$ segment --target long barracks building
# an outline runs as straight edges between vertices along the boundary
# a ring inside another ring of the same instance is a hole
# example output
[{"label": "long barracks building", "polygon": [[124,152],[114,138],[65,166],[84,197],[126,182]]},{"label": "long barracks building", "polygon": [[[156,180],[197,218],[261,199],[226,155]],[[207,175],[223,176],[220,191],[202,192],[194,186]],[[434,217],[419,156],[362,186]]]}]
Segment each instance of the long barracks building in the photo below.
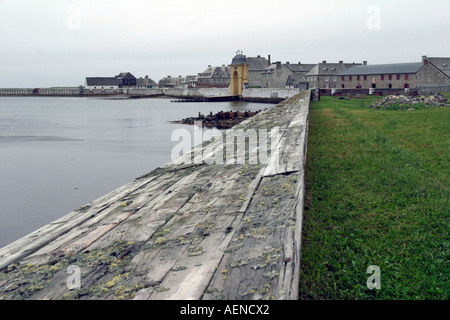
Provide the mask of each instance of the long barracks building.
[{"label": "long barracks building", "polygon": [[351,67],[338,74],[338,88],[347,89],[415,89],[421,86],[446,86],[450,85],[450,77],[444,71],[425,58],[422,62],[388,64],[368,65],[365,64]]}]

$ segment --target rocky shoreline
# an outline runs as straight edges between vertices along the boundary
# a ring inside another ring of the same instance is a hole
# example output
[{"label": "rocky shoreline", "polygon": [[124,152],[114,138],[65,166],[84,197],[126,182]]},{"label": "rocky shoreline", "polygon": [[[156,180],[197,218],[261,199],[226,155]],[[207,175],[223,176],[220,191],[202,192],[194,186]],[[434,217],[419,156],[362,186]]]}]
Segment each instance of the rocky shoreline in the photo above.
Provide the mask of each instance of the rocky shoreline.
[{"label": "rocky shoreline", "polygon": [[229,111],[225,112],[221,111],[215,114],[211,113],[205,116],[199,112],[198,117],[191,117],[176,121],[171,121],[174,123],[193,125],[197,121],[201,121],[203,127],[222,129],[227,129],[231,128],[237,124],[261,112],[261,110],[249,112],[249,111],[242,112],[236,111]]},{"label": "rocky shoreline", "polygon": [[392,106],[408,107],[408,106],[412,107],[419,104],[428,106],[445,107],[450,107],[449,101],[446,97],[441,94],[437,94],[430,96],[416,96],[392,95],[388,96],[369,105],[368,108],[381,109],[387,109],[392,108]]}]

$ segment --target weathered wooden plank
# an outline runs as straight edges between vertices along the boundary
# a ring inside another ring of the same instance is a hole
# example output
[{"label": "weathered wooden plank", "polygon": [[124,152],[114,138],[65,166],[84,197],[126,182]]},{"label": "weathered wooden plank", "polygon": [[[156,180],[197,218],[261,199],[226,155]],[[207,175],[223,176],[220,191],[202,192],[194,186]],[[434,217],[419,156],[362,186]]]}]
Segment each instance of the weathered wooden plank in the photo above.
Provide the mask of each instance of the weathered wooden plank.
[{"label": "weathered wooden plank", "polygon": [[[126,193],[116,192],[111,200],[112,202],[106,206],[100,200],[98,205],[94,202],[90,208],[96,213],[75,227],[72,227],[62,236],[57,237],[34,253],[23,259],[23,262],[41,263],[45,263],[53,258],[69,253],[73,253],[84,249],[96,241],[123,221],[133,214],[142,203],[149,200],[143,194],[142,188],[150,189],[163,186],[154,176],[145,180],[135,181],[133,188],[127,189]],[[164,174],[161,179],[167,179],[170,174]],[[101,210],[95,212],[100,206]]]},{"label": "weathered wooden plank", "polygon": [[[217,213],[220,209],[230,207],[225,199],[228,195],[231,189],[235,187],[236,183],[235,175],[239,175],[240,167],[236,166],[234,170],[218,168],[213,176],[205,175],[211,179],[204,180],[204,186],[179,210],[167,224],[162,227],[164,232],[159,242],[164,241],[158,248],[158,238],[152,243],[158,249],[155,255],[153,246],[138,255],[134,262],[139,265],[139,269],[145,268],[149,270],[147,281],[156,281],[161,282],[161,288],[155,292],[143,289],[154,297],[170,293],[164,293],[166,286],[174,287],[167,279],[171,277],[166,274],[172,273],[179,274],[186,273],[193,270],[184,271],[187,266],[191,266],[190,262],[186,260],[195,256],[202,260],[210,260],[206,256],[212,252],[221,254],[216,245],[205,247],[214,239],[214,235],[220,228],[224,235],[229,225],[228,219],[236,219],[236,214],[228,214],[225,220],[217,218]],[[238,210],[240,205],[237,201],[234,212]],[[161,268],[159,261],[164,261],[164,267]],[[140,292],[138,296],[144,298],[143,292]],[[140,256],[146,256],[143,260]],[[229,172],[234,171],[234,175]],[[149,255],[153,258],[148,259]]]},{"label": "weathered wooden plank", "polygon": [[[197,214],[198,222],[196,225],[197,234],[201,234],[200,241],[194,243],[185,250],[184,250],[174,266],[167,274],[161,284],[162,290],[153,292],[150,299],[200,299],[205,291],[212,276],[223,255],[223,250],[227,247],[236,227],[240,220],[241,214],[228,214],[225,205],[220,200],[209,205],[214,206],[208,214],[203,216]],[[228,188],[224,188],[222,196],[227,195],[232,184],[228,184]],[[236,206],[234,211],[239,208]]]},{"label": "weathered wooden plank", "polygon": [[274,155],[272,155],[266,170],[263,175],[265,177],[297,171],[301,170],[303,167],[305,134],[306,126],[306,118],[304,110],[299,110],[304,112],[298,112],[292,119],[284,130],[279,143],[275,151]]},{"label": "weathered wooden plank", "polygon": [[279,175],[264,178],[254,196],[253,200],[243,218],[217,270],[203,299],[261,299],[265,298],[286,299],[291,298],[291,290],[292,266],[299,263],[298,256],[293,254],[299,251],[296,243],[294,246],[294,228],[297,217],[293,209],[297,200],[296,193],[300,182],[298,172],[287,175]]},{"label": "weathered wooden plank", "polygon": [[199,173],[206,168],[204,166],[199,169],[183,177],[179,176],[174,178],[174,183],[169,187],[162,190],[152,190],[151,194],[156,195],[126,221],[99,241],[92,247],[97,248],[107,245],[113,241],[147,241],[159,228],[167,223],[179,209],[182,206],[190,199],[206,180],[198,179]]}]

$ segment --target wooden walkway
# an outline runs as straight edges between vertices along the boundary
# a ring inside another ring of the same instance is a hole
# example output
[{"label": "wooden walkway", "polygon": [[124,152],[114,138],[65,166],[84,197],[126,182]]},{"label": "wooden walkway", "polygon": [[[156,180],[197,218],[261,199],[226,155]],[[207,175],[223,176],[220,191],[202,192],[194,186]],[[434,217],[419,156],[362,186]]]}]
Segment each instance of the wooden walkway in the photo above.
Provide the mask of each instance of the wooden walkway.
[{"label": "wooden walkway", "polygon": [[[265,299],[298,299],[302,218],[304,195],[304,174],[303,167],[306,151],[307,131],[310,97],[310,91],[305,91],[239,124],[232,129],[278,129],[281,134],[271,136],[278,147],[264,164],[210,164],[200,161],[189,163],[169,163],[78,209],[5,247],[0,250],[0,299],[155,299],[159,300],[216,299],[250,300]],[[199,150],[211,150],[212,144],[196,147],[186,157],[197,156]]]}]

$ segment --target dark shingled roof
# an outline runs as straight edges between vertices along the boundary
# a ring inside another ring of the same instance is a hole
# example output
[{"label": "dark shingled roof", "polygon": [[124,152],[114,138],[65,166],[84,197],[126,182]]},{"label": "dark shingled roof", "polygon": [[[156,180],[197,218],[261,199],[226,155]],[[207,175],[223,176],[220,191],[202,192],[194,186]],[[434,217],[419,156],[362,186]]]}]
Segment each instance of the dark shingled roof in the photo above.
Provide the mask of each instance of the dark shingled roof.
[{"label": "dark shingled roof", "polygon": [[290,63],[286,63],[285,65],[290,71],[295,72],[308,72],[312,70],[315,66],[315,64],[302,64]]},{"label": "dark shingled roof", "polygon": [[114,77],[87,77],[86,80],[86,85],[89,86],[117,86],[118,84],[118,79]]},{"label": "dark shingled roof", "polygon": [[423,66],[423,62],[416,62],[412,63],[403,63],[389,64],[367,65],[360,65],[349,68],[338,74],[342,76],[351,75],[367,75],[374,74],[372,75],[389,74],[408,74],[415,73]]},{"label": "dark shingled roof", "polygon": [[268,65],[268,61],[266,58],[262,57],[249,57],[245,59],[247,59],[247,62],[249,66],[249,71],[263,71]]}]

